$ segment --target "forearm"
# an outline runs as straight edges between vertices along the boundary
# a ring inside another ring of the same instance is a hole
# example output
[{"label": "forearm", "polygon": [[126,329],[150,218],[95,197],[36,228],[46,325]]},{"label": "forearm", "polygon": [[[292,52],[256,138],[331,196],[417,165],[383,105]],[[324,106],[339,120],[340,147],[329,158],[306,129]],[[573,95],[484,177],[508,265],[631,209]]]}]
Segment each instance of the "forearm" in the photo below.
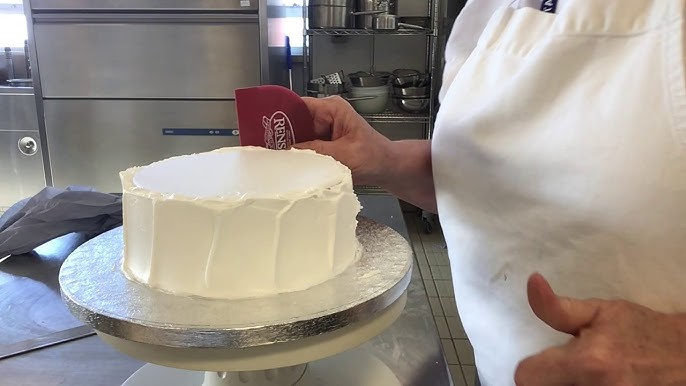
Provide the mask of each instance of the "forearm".
[{"label": "forearm", "polygon": [[436,213],[437,208],[432,168],[431,153],[431,143],[427,140],[405,140],[391,142],[388,148],[385,163],[385,170],[379,177],[379,186],[403,200],[425,210]]}]

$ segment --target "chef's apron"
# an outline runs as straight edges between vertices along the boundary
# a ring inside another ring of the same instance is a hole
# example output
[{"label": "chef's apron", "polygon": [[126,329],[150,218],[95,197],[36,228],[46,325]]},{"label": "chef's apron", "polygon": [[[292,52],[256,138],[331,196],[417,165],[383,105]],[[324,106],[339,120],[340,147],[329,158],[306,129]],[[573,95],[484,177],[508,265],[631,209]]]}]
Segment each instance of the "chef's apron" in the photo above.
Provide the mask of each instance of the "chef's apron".
[{"label": "chef's apron", "polygon": [[532,314],[526,298],[526,280],[534,272],[541,272],[560,295],[582,298],[625,299],[666,313],[686,312],[686,103],[684,68],[684,0],[561,0],[555,15],[532,8],[498,8],[466,61],[448,59],[441,110],[438,114],[432,152],[439,213],[450,256],[456,299],[463,325],[472,343],[483,386],[512,386],[516,366],[522,359],[549,347],[567,342],[571,336],[552,330]]}]

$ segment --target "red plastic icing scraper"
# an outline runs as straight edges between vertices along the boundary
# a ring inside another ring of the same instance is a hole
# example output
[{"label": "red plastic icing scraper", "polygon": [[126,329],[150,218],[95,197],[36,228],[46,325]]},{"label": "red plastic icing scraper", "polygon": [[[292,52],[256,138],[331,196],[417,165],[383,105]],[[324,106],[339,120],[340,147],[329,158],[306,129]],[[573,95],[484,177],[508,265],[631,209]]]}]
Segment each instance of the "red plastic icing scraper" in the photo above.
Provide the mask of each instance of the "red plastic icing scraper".
[{"label": "red plastic icing scraper", "polygon": [[290,148],[291,145],[316,139],[313,119],[309,110],[301,98],[297,94],[285,87],[269,85],[255,87],[235,89],[240,145],[244,146],[259,146],[271,149],[281,150]]}]

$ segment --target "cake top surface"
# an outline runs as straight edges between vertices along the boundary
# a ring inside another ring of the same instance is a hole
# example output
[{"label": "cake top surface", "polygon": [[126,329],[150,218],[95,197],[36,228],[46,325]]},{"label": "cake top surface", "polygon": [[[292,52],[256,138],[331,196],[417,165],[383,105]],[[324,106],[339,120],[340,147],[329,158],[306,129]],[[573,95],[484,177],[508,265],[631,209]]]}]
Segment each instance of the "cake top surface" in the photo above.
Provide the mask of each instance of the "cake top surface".
[{"label": "cake top surface", "polygon": [[269,150],[257,147],[234,147],[220,149],[210,152],[174,157],[160,161],[137,169],[132,181],[136,187],[158,193],[179,195],[196,198],[251,199],[287,197],[294,195],[306,194],[333,187],[344,181],[345,175],[350,173],[349,169],[332,158],[307,150]]}]

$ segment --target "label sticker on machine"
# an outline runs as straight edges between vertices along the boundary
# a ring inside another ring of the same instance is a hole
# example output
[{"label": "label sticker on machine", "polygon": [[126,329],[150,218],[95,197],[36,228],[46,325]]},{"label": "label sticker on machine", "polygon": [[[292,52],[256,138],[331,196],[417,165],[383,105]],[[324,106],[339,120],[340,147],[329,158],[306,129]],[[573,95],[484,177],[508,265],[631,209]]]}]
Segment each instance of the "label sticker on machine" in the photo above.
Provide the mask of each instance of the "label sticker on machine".
[{"label": "label sticker on machine", "polygon": [[241,0],[240,2],[240,6],[243,7],[250,7],[251,3],[250,0]]},{"label": "label sticker on machine", "polygon": [[238,129],[229,129],[225,128],[221,129],[217,128],[205,128],[207,129],[199,128],[163,128],[161,133],[165,136],[239,136],[239,132]]}]

